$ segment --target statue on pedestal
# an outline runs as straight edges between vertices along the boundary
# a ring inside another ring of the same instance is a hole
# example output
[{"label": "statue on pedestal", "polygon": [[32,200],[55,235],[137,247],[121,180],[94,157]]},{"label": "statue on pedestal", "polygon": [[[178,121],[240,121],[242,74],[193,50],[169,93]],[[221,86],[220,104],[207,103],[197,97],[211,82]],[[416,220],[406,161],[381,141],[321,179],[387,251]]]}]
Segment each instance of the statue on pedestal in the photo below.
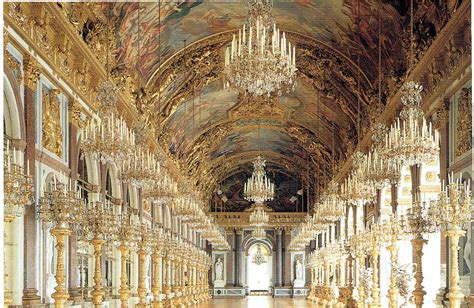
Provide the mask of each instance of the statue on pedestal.
[{"label": "statue on pedestal", "polygon": [[225,285],[225,283],[223,279],[223,267],[224,265],[220,258],[217,258],[217,260],[215,264],[214,263],[215,278],[214,283],[214,287],[224,287]]}]

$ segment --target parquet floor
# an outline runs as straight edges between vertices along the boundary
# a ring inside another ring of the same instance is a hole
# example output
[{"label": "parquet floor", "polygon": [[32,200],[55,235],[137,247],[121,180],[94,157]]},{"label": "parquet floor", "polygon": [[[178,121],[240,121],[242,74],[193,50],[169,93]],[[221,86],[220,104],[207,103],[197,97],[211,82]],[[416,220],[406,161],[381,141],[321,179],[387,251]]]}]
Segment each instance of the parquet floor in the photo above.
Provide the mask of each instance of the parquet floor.
[{"label": "parquet floor", "polygon": [[303,298],[295,298],[295,299],[286,297],[274,298],[270,296],[248,296],[244,298],[220,299],[213,299],[211,300],[193,307],[206,308],[301,308],[312,307],[316,308],[316,305],[308,301]]}]

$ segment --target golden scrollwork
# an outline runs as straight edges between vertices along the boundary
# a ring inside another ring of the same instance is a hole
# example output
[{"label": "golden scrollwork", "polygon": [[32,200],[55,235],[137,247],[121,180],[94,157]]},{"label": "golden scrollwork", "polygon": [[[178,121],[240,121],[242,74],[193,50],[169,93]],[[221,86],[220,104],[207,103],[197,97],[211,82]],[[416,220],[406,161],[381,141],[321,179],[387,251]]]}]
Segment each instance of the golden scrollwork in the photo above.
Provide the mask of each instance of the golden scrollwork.
[{"label": "golden scrollwork", "polygon": [[468,88],[463,88],[459,97],[458,104],[457,116],[456,121],[456,145],[455,150],[456,158],[462,155],[471,149],[472,149],[472,88],[470,87]]},{"label": "golden scrollwork", "polygon": [[63,129],[61,123],[61,105],[59,99],[58,101],[59,90],[53,89],[46,93],[43,93],[42,104],[42,141],[43,147],[60,157],[62,157],[63,153]]}]

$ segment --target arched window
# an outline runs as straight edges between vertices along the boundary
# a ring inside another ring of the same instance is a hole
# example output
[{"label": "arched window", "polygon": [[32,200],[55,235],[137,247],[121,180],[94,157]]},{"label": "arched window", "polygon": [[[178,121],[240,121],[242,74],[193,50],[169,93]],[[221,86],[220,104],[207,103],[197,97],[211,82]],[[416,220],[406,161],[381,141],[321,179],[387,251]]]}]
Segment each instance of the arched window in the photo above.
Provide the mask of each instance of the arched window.
[{"label": "arched window", "polygon": [[92,185],[89,180],[89,178],[86,159],[81,150],[79,158],[80,157],[81,157],[78,162],[78,185],[80,189],[81,193],[81,197],[84,198],[85,202],[88,203]]}]

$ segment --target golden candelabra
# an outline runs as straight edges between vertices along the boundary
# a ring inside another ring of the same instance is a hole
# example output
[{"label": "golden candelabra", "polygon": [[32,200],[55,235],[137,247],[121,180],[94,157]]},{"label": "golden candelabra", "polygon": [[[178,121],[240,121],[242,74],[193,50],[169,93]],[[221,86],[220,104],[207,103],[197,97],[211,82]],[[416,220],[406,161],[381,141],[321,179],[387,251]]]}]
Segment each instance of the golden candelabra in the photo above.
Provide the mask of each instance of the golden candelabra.
[{"label": "golden candelabra", "polygon": [[352,254],[356,256],[356,260],[358,265],[359,272],[358,270],[358,280],[357,291],[358,295],[357,302],[357,308],[364,308],[364,302],[367,295],[368,294],[364,294],[364,277],[360,273],[360,269],[364,268],[365,258],[365,254],[367,247],[367,241],[363,233],[359,234],[355,234],[351,236],[350,241],[350,250]]},{"label": "golden candelabra", "polygon": [[146,281],[146,275],[147,271],[146,266],[146,260],[150,251],[152,243],[152,233],[147,225],[143,224],[140,229],[138,239],[138,248],[139,268],[138,285],[137,289],[139,300],[137,307],[147,308],[146,298],[147,294]]},{"label": "golden candelabra", "polygon": [[119,249],[121,254],[121,274],[120,279],[121,283],[119,291],[121,304],[121,307],[128,307],[128,302],[130,291],[127,285],[127,281],[128,281],[126,265],[127,263],[127,258],[130,250],[136,243],[139,231],[136,223],[134,223],[134,219],[132,211],[128,211],[125,207],[119,217],[118,234],[118,239],[120,243]]},{"label": "golden candelabra", "polygon": [[62,183],[58,183],[55,176],[53,185],[50,185],[48,192],[42,192],[39,204],[39,209],[38,213],[41,220],[52,225],[51,234],[56,238],[57,260],[55,277],[57,285],[54,292],[51,296],[54,300],[55,307],[63,308],[69,297],[66,287],[65,280],[64,251],[64,247],[66,240],[69,236],[74,225],[82,220],[85,208],[83,200],[80,197],[79,191],[75,191],[76,184],[73,186],[70,182],[69,187]]},{"label": "golden candelabra", "polygon": [[101,270],[102,248],[104,244],[115,239],[118,232],[118,221],[113,211],[109,200],[103,201],[93,201],[89,202],[87,212],[84,221],[81,225],[83,234],[85,238],[91,238],[90,242],[94,249],[94,262],[95,266],[93,279],[94,281],[93,291],[91,292],[93,305],[97,308],[101,307],[105,295],[105,291],[102,285],[102,274]]},{"label": "golden candelabra", "polygon": [[390,284],[388,293],[389,295],[389,308],[398,308],[398,299],[397,301],[398,292],[396,282],[396,269],[398,265],[398,252],[399,248],[397,243],[401,238],[403,234],[400,223],[394,214],[391,214],[390,219],[382,225],[382,241],[387,244],[388,244],[387,249],[390,253],[391,270],[390,275]]},{"label": "golden candelabra", "polygon": [[458,259],[459,239],[467,233],[463,228],[471,222],[471,198],[470,181],[463,183],[461,179],[454,179],[452,174],[448,179],[448,185],[444,186],[444,182],[438,201],[432,203],[431,207],[435,209],[435,219],[441,226],[445,230],[445,234],[449,240],[450,273],[449,282],[449,291],[446,297],[449,299],[449,308],[460,308],[463,301],[464,296],[459,285],[460,278],[459,277]]},{"label": "golden candelabra", "polygon": [[[4,227],[4,243],[7,239],[6,224],[13,222],[17,216],[22,216],[24,209],[24,207],[33,203],[33,178],[30,174],[29,165],[29,161],[27,161],[27,167],[25,172],[22,152],[10,147],[10,141],[6,139],[6,145],[4,155]],[[6,265],[7,263],[5,253],[4,255],[4,305],[7,306],[13,303],[12,294],[8,287],[8,277]]]},{"label": "golden candelabra", "polygon": [[408,211],[405,219],[402,220],[403,228],[406,233],[411,235],[412,237],[413,258],[416,265],[415,282],[415,288],[413,292],[414,302],[417,308],[421,308],[423,306],[425,293],[423,286],[423,270],[422,266],[423,246],[428,242],[423,237],[424,234],[436,232],[436,224],[434,220],[434,213],[431,208],[426,207],[426,203],[419,201],[414,201],[412,207]]},{"label": "golden candelabra", "polygon": [[180,274],[179,272],[181,260],[181,252],[179,247],[181,247],[182,242],[177,241],[177,244],[174,251],[175,252],[175,256],[172,261],[173,273],[173,290],[172,288],[174,295],[173,302],[176,307],[181,307],[182,302],[181,299],[181,293],[180,295],[181,287]]},{"label": "golden candelabra", "polygon": [[381,229],[379,224],[375,223],[371,227],[370,231],[367,232],[370,247],[369,252],[371,257],[372,273],[372,286],[371,293],[372,301],[369,307],[377,308],[381,307],[380,299],[379,276],[378,270],[379,268],[379,260],[381,240]]},{"label": "golden candelabra", "polygon": [[162,261],[163,234],[163,230],[161,227],[153,228],[152,247],[152,255],[153,273],[152,292],[153,296],[152,307],[155,308],[162,308],[163,306],[161,297],[162,287],[161,279]]}]

